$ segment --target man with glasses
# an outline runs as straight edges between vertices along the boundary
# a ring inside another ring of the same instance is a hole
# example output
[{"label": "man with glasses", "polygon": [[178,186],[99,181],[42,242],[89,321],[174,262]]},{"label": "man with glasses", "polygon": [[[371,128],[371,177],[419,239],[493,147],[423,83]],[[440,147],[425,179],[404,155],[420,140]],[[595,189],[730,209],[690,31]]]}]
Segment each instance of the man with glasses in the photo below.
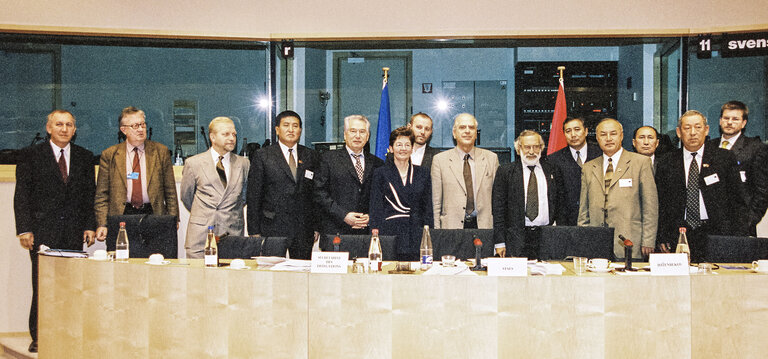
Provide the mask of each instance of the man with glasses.
[{"label": "man with glasses", "polygon": [[749,231],[752,235],[756,235],[756,225],[763,217],[768,206],[768,167],[765,162],[768,158],[768,148],[756,137],[748,137],[743,133],[748,121],[749,110],[746,104],[739,101],[730,101],[722,105],[719,119],[721,137],[709,140],[707,145],[728,150],[734,155],[737,162],[736,170],[741,181],[749,191],[744,191],[746,203],[750,209]]},{"label": "man with glasses", "polygon": [[624,150],[621,145],[623,138],[623,127],[616,119],[604,118],[596,127],[597,140],[603,155],[584,164],[582,171],[580,206],[578,221],[578,226],[601,226],[614,228],[614,253],[616,258],[624,258],[625,254],[618,237],[622,235],[634,243],[632,257],[639,260],[651,253],[655,247],[658,219],[658,200],[650,157]]},{"label": "man with glasses", "polygon": [[314,201],[318,208],[323,210],[318,215],[321,219],[322,234],[329,235],[338,234],[368,234],[369,215],[368,214],[373,170],[384,164],[382,160],[370,153],[364,152],[364,146],[368,142],[370,134],[370,124],[368,119],[361,115],[349,115],[344,120],[344,130],[345,148],[324,152],[315,181]]},{"label": "man with glasses", "polygon": [[550,225],[556,221],[564,196],[563,180],[560,169],[552,164],[540,161],[544,143],[539,133],[529,130],[524,130],[515,142],[515,149],[521,160],[506,164],[499,169],[493,184],[493,213],[495,250],[499,256],[505,257],[507,253],[514,257],[538,258],[540,239],[540,226]]},{"label": "man with glasses", "polygon": [[179,216],[177,195],[173,168],[168,148],[162,144],[148,140],[144,111],[131,106],[123,109],[119,117],[119,128],[126,138],[125,142],[114,145],[104,150],[101,155],[97,181],[94,207],[97,224],[96,238],[103,241],[107,235],[107,217],[115,215],[145,214],[168,215]]},{"label": "man with glasses", "polygon": [[474,116],[468,113],[461,113],[454,118],[453,136],[457,144],[456,148],[442,152],[434,156],[431,170],[434,219],[436,229],[493,229],[492,202],[492,195],[493,183],[499,164],[497,155],[491,151],[474,147],[477,136],[478,122]]}]

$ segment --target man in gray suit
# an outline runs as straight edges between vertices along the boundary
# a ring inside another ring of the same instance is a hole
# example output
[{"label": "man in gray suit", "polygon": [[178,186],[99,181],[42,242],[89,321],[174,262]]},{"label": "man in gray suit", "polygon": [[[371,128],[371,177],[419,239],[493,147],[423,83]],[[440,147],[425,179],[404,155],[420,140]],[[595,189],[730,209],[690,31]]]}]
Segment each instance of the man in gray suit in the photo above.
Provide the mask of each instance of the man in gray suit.
[{"label": "man in gray suit", "polygon": [[493,228],[492,203],[493,183],[499,164],[497,155],[493,152],[474,147],[477,136],[478,122],[473,115],[466,113],[455,116],[453,128],[453,136],[457,143],[456,148],[439,153],[434,156],[431,169],[434,219],[436,229],[489,229]]},{"label": "man in gray suit", "polygon": [[212,147],[207,151],[189,158],[184,165],[181,186],[181,199],[184,205],[191,213],[187,229],[185,249],[187,258],[202,258],[208,226],[215,226],[214,232],[217,236],[226,235],[242,236],[244,229],[243,209],[245,201],[246,182],[250,165],[247,159],[232,153],[237,141],[237,134],[233,121],[226,117],[216,117],[209,123],[209,134]]},{"label": "man in gray suit", "polygon": [[596,129],[597,139],[604,155],[585,163],[582,169],[582,180],[578,226],[602,226],[615,228],[614,253],[617,258],[624,258],[624,252],[617,240],[620,234],[634,242],[632,257],[639,260],[651,253],[655,246],[658,220],[658,199],[652,166],[649,157],[624,150],[621,146],[623,138],[623,127],[616,119],[606,118],[599,123]]}]

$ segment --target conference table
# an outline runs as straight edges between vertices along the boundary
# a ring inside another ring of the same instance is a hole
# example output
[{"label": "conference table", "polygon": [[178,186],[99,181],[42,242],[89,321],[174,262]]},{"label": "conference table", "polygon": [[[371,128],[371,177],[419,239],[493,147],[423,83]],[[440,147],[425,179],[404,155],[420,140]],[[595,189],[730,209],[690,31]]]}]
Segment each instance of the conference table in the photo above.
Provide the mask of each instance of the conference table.
[{"label": "conference table", "polygon": [[[300,272],[281,272],[255,268],[244,270],[204,267],[201,260],[175,260],[165,266],[145,265],[146,259],[132,259],[127,263],[40,256],[39,297],[39,357],[118,358],[124,357],[233,358],[695,358],[708,357],[761,358],[768,355],[768,276],[743,270],[718,269],[715,274],[683,276],[618,275],[587,273],[576,276],[570,263],[562,262],[567,271],[562,275],[517,277],[408,275],[404,274],[323,274]],[[254,267],[256,262],[248,259],[246,265]]]}]

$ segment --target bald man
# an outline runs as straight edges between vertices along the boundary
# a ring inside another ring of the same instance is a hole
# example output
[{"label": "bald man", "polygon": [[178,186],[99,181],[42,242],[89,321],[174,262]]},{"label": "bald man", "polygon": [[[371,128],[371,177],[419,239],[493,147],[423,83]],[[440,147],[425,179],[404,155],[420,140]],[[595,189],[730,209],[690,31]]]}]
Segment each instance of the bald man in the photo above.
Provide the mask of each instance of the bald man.
[{"label": "bald man", "polygon": [[582,182],[578,222],[579,226],[602,226],[614,228],[614,254],[616,258],[625,258],[624,249],[618,242],[618,236],[622,235],[634,242],[632,257],[639,260],[651,253],[655,247],[658,219],[658,200],[651,161],[649,157],[624,150],[621,146],[623,138],[623,127],[616,119],[606,118],[599,123],[596,129],[597,140],[603,155],[584,164],[582,171]]}]

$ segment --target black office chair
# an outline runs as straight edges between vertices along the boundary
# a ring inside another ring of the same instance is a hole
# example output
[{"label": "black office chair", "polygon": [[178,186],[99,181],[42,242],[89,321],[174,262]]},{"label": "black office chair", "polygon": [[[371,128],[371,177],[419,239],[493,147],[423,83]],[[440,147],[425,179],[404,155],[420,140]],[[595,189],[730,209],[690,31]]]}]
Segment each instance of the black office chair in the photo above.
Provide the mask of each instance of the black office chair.
[{"label": "black office chair", "polygon": [[[340,235],[341,240],[339,252],[349,252],[350,259],[367,257],[371,238],[369,235]],[[395,236],[381,235],[379,237],[382,250],[382,256],[384,261],[392,261],[396,260],[395,245]],[[333,249],[333,240],[336,234],[328,234],[321,236],[320,248],[326,248],[331,252]]]},{"label": "black office chair", "polygon": [[232,236],[227,236],[220,239],[218,243],[218,257],[221,259],[248,259],[252,257],[263,256],[268,256],[285,257],[287,248],[287,239],[284,237],[254,237]]},{"label": "black office chair", "polygon": [[705,257],[707,262],[736,263],[749,263],[756,260],[763,259],[768,259],[768,238],[737,236],[709,235],[707,239],[707,249]]},{"label": "black office chair", "polygon": [[493,229],[430,229],[433,246],[433,257],[435,261],[440,261],[443,255],[453,255],[458,259],[463,259],[475,258],[474,237],[478,236],[483,243],[481,250],[481,258],[493,257],[494,254]]},{"label": "black office chair", "polygon": [[539,251],[539,260],[562,260],[570,256],[578,257],[597,258],[606,258],[614,261],[614,229],[605,227],[558,226],[543,226],[541,229],[541,239]]},{"label": "black office chair", "polygon": [[119,216],[108,216],[107,222],[108,233],[106,241],[107,251],[115,251],[115,246],[116,238],[119,231],[119,222],[125,222],[129,241],[130,258],[148,258],[151,254],[160,253],[166,258],[178,258],[178,242],[176,224],[176,217],[169,215],[121,215]]}]

